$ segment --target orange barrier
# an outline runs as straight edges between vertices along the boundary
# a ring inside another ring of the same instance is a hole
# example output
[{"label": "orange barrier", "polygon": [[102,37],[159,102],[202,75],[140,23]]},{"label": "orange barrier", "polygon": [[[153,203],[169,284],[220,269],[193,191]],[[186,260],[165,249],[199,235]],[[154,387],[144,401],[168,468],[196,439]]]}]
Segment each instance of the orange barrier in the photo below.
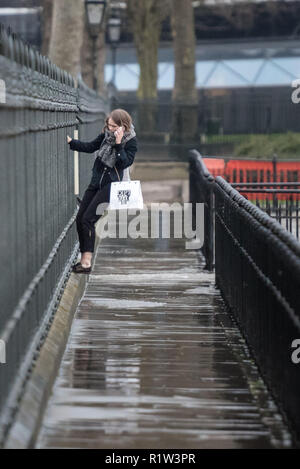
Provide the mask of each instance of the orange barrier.
[{"label": "orange barrier", "polygon": [[273,167],[272,162],[268,161],[231,160],[227,162],[225,170],[225,175],[226,179],[230,182],[271,182],[273,179]]},{"label": "orange barrier", "polygon": [[[230,183],[239,183],[243,182],[247,183],[256,182],[275,182],[274,166],[272,161],[250,160],[240,160],[236,159],[226,162],[222,159],[208,158],[203,158],[204,163],[211,174],[215,177],[220,175]],[[300,182],[300,161],[298,162],[276,162],[276,182]],[[257,198],[257,194],[243,192],[244,196],[250,199]],[[263,200],[272,198],[273,194],[260,194],[259,198]],[[291,197],[289,194],[278,194],[277,199],[284,200]],[[293,200],[300,199],[300,195],[294,193]],[[288,187],[281,186],[282,189],[288,189]]]},{"label": "orange barrier", "polygon": [[277,164],[277,182],[300,182],[300,162],[280,162],[278,163]]},{"label": "orange barrier", "polygon": [[224,159],[207,158],[203,158],[203,162],[204,162],[209,172],[215,177],[220,176],[218,175],[224,176],[225,170],[225,163]]}]

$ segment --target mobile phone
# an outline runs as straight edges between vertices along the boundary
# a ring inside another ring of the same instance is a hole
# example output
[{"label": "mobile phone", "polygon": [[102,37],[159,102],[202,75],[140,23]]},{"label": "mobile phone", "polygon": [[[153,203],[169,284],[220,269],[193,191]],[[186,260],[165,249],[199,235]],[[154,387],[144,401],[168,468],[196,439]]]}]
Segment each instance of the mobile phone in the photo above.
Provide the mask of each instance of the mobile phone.
[{"label": "mobile phone", "polygon": [[[123,127],[118,127],[118,130],[121,129],[122,131]],[[115,137],[117,134],[116,133],[117,131],[115,131],[114,133]]]}]

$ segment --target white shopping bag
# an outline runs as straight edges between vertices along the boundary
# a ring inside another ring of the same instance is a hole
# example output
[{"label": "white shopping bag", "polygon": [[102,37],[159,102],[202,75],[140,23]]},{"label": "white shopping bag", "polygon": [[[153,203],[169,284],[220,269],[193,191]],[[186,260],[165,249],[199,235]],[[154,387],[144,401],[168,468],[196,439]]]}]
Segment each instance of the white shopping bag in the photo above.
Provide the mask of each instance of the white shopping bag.
[{"label": "white shopping bag", "polygon": [[124,169],[123,174],[122,181],[131,181],[130,174],[130,167],[128,167]]},{"label": "white shopping bag", "polygon": [[123,181],[111,183],[110,196],[110,202],[107,210],[132,209],[143,209],[143,198],[141,189],[141,185],[139,180],[133,181],[127,181],[121,180]]}]

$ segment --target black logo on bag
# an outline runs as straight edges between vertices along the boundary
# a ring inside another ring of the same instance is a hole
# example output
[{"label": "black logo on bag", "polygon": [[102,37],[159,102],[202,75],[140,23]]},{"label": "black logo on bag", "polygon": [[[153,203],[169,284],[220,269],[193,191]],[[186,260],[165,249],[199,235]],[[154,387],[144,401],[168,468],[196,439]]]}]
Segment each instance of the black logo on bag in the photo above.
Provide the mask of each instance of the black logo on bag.
[{"label": "black logo on bag", "polygon": [[118,190],[117,196],[122,205],[127,203],[129,200],[131,192],[130,190]]}]

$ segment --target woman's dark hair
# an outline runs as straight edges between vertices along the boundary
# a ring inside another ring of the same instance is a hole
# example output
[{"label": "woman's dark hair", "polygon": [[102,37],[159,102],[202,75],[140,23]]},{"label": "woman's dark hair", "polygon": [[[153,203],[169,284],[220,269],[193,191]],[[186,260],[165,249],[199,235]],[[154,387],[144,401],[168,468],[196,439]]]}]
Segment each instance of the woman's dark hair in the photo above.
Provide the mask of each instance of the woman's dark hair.
[{"label": "woman's dark hair", "polygon": [[124,126],[126,132],[129,132],[132,124],[132,119],[128,112],[122,109],[115,109],[108,115],[105,121],[105,125],[103,129],[103,131],[108,128],[108,122],[110,118],[119,126]]}]

